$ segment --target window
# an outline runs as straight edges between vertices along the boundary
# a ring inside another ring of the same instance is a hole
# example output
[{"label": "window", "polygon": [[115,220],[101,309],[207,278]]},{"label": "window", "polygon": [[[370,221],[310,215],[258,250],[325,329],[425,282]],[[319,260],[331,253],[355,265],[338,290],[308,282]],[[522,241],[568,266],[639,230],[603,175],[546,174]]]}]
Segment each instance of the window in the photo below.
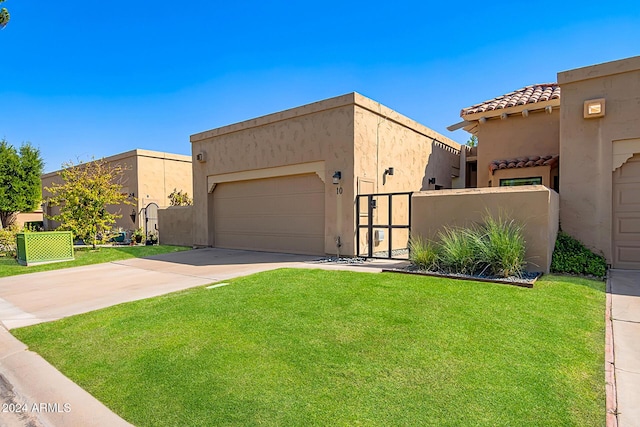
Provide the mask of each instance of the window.
[{"label": "window", "polygon": [[542,185],[542,177],[529,177],[527,178],[518,178],[500,179],[500,186],[511,186],[532,185]]}]

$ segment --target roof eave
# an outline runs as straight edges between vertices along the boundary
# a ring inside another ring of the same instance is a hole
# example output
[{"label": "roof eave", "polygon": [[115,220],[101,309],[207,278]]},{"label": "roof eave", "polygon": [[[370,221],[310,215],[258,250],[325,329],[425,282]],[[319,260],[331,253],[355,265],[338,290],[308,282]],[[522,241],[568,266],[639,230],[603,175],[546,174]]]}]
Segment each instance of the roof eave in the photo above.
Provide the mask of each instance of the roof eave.
[{"label": "roof eave", "polygon": [[550,100],[533,103],[524,104],[511,107],[492,110],[474,113],[460,116],[467,122],[477,121],[483,118],[487,119],[495,117],[499,117],[504,114],[508,115],[519,114],[526,110],[530,112],[541,110],[543,110],[550,105],[552,108],[560,106],[560,98]]}]

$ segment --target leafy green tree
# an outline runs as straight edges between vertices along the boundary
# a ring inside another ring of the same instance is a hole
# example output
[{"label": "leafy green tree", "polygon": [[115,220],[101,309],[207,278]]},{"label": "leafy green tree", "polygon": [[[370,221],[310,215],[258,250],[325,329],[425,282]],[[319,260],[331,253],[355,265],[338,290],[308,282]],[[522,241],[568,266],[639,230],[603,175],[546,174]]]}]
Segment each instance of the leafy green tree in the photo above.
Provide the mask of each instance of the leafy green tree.
[{"label": "leafy green tree", "polygon": [[7,227],[15,221],[15,215],[19,212],[31,212],[40,205],[42,197],[41,192],[41,179],[44,163],[40,155],[40,151],[29,143],[25,143],[17,150],[4,139],[0,140],[0,219],[2,227]]},{"label": "leafy green tree", "polygon": [[466,145],[470,147],[476,147],[478,143],[478,140],[476,135],[472,135],[467,142],[467,144]]},{"label": "leafy green tree", "polygon": [[189,206],[193,204],[193,199],[186,193],[188,192],[178,191],[175,187],[173,191],[168,197],[170,202],[170,206]]},{"label": "leafy green tree", "polygon": [[[0,11],[0,29],[4,28],[6,26],[10,19],[10,15],[7,9],[5,8],[1,8]],[[0,0],[0,3],[2,3],[6,0]]]},{"label": "leafy green tree", "polygon": [[63,165],[64,169],[59,172],[62,183],[53,183],[51,187],[44,188],[52,195],[47,202],[51,205],[60,207],[60,214],[48,216],[48,218],[61,223],[61,229],[72,231],[77,238],[92,242],[93,249],[97,244],[107,240],[112,227],[117,218],[123,217],[118,213],[111,212],[106,208],[110,205],[128,204],[133,206],[133,202],[128,199],[128,195],[122,191],[123,168],[119,166],[113,166],[101,159],[85,163],[74,164],[70,162]]}]

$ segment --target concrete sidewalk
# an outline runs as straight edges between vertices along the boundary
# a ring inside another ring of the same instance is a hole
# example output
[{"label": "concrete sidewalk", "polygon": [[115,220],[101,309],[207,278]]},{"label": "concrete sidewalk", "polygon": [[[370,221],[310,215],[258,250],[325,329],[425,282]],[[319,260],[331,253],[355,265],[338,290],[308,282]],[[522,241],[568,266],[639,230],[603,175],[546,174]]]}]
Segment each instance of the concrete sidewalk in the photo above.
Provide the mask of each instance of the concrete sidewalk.
[{"label": "concrete sidewalk", "polygon": [[619,427],[633,427],[640,426],[640,271],[624,270],[611,270],[609,273],[608,286],[611,302],[611,314],[613,334],[614,369],[616,388],[616,401],[617,423]]},{"label": "concrete sidewalk", "polygon": [[63,375],[42,358],[12,336],[7,329],[15,328],[58,319],[123,303],[268,270],[287,267],[335,269],[369,272],[375,272],[401,264],[395,261],[371,261],[356,265],[313,262],[319,257],[296,255],[208,248],[96,265],[9,277],[0,279],[0,403],[22,411],[0,412],[0,427],[34,426],[113,426],[130,425],[112,412],[92,396]]}]

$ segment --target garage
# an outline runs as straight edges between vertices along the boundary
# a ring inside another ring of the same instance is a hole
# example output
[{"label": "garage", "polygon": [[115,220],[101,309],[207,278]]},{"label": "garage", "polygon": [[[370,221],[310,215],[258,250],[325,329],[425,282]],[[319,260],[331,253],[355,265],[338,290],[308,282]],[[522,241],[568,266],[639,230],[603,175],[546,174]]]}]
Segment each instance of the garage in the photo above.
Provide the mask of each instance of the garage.
[{"label": "garage", "polygon": [[215,246],[225,248],[258,250],[276,252],[322,255],[325,253],[324,248],[325,223],[324,212],[325,185],[316,173],[219,183],[216,185],[213,194],[213,222]]},{"label": "garage", "polygon": [[636,154],[620,167],[616,169],[613,176],[613,267],[625,269],[640,269],[640,154]]}]

